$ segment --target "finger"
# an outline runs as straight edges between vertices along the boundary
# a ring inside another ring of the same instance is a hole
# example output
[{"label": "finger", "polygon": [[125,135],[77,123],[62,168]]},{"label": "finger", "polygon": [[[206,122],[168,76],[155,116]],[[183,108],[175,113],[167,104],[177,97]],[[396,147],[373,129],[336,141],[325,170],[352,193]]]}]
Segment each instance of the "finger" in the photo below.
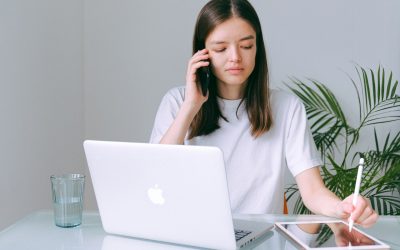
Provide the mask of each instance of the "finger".
[{"label": "finger", "polygon": [[374,211],[373,210],[370,206],[366,206],[359,217],[354,221],[360,224],[366,219],[370,216],[371,216]]},{"label": "finger", "polygon": [[206,49],[202,49],[204,50],[200,50],[193,54],[192,57],[192,58],[196,58],[200,56],[208,55],[208,50]]},{"label": "finger", "polygon": [[193,68],[197,68],[196,69],[199,67],[198,64],[200,62],[209,62],[209,55],[207,54],[203,55],[199,55],[191,57],[188,63],[188,71],[192,71]]},{"label": "finger", "polygon": [[205,48],[201,50],[199,50],[194,54],[204,54],[208,53],[208,49]]},{"label": "finger", "polygon": [[193,67],[191,67],[190,72],[190,74],[195,75],[195,74],[199,68],[207,66],[211,63],[207,61],[200,61],[198,62],[194,64],[193,63]]},{"label": "finger", "polygon": [[376,221],[377,221],[379,216],[378,215],[375,211],[371,210],[373,211],[365,218],[362,221],[358,222],[359,221],[355,222],[366,228],[368,228],[374,225]]},{"label": "finger", "polygon": [[342,218],[348,218],[354,209],[353,205],[351,203],[347,202],[343,202],[341,208]]},{"label": "finger", "polygon": [[207,66],[209,66],[210,62],[208,61],[200,61],[196,63],[195,62],[194,66],[196,69]]},{"label": "finger", "polygon": [[353,210],[353,205],[349,202],[347,198],[346,199],[338,203],[336,211],[338,219],[339,218],[345,219],[349,218],[350,215]]},{"label": "finger", "polygon": [[[209,63],[209,56],[208,54],[205,54],[201,55],[196,55],[191,58],[188,63],[188,71],[192,73],[194,68],[194,72],[197,68],[204,66],[207,66]],[[198,64],[201,62],[207,62],[207,64]]]},{"label": "finger", "polygon": [[207,54],[203,54],[205,55],[199,55],[192,57],[190,61],[189,62],[189,67],[194,65],[199,62],[204,61],[208,61],[209,57],[209,55]]},{"label": "finger", "polygon": [[363,197],[362,198],[365,202],[366,206],[363,211],[359,218],[356,220],[356,224],[357,223],[364,226],[370,226],[375,223],[378,218],[378,215],[374,209],[373,209],[369,200]]},{"label": "finger", "polygon": [[353,210],[351,216],[350,216],[352,220],[356,222],[364,212],[364,211],[368,206],[368,204],[366,200],[362,197],[358,197],[356,205]]}]

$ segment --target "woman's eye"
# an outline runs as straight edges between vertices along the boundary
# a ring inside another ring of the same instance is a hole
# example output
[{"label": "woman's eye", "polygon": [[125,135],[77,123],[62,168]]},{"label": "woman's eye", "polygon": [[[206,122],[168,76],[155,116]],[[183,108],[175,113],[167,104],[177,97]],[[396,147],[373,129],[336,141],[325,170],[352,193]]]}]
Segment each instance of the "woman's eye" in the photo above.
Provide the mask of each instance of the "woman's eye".
[{"label": "woman's eye", "polygon": [[242,46],[242,48],[247,49],[251,49],[253,46],[254,45],[250,45],[248,46]]},{"label": "woman's eye", "polygon": [[219,53],[225,51],[225,48],[221,48],[217,49],[214,49],[215,52]]}]

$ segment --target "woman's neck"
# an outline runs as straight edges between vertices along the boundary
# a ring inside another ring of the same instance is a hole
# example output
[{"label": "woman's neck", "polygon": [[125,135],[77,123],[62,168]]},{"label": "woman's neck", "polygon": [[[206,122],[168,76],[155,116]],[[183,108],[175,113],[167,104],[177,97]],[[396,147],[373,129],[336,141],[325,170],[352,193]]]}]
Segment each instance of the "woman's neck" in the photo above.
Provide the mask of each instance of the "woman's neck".
[{"label": "woman's neck", "polygon": [[218,93],[219,97],[224,98],[222,99],[233,100],[241,99],[243,98],[246,84],[244,83],[240,85],[229,85],[221,83],[217,83]]}]

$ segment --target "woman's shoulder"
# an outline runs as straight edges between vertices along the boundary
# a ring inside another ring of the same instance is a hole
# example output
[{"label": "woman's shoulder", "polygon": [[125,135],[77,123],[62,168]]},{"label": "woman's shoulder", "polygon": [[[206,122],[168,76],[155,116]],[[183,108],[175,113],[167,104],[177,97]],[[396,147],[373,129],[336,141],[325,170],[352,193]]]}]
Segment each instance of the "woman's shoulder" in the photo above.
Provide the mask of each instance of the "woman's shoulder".
[{"label": "woman's shoulder", "polygon": [[164,99],[173,100],[179,103],[183,101],[184,100],[185,90],[185,86],[176,86],[178,87],[174,87],[168,90],[164,96]]},{"label": "woman's shoulder", "polygon": [[294,94],[290,92],[283,90],[279,90],[275,89],[271,91],[270,97],[270,101],[272,112],[276,115],[284,116],[285,114],[290,116],[291,115],[299,110],[304,110],[304,105],[300,98],[298,97]]},{"label": "woman's shoulder", "polygon": [[181,85],[183,86],[176,86],[172,88],[167,91],[166,95],[179,96],[184,96],[185,90],[185,86]]},{"label": "woman's shoulder", "polygon": [[301,104],[301,100],[295,95],[287,91],[286,91],[279,89],[271,89],[270,91],[270,95],[271,105],[288,106],[288,107],[297,104]]},{"label": "woman's shoulder", "polygon": [[275,121],[279,123],[279,121],[284,122],[295,114],[299,112],[303,112],[304,106],[300,98],[293,94],[289,92],[282,90],[277,90],[275,89],[270,91],[270,99],[271,109],[274,116]]}]

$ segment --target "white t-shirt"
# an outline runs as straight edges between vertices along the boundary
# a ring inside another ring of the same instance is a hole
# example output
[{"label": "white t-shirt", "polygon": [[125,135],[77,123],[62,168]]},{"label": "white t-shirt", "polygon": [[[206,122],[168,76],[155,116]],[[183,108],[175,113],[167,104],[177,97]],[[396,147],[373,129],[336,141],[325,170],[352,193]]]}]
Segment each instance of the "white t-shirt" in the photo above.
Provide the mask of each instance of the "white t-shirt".
[{"label": "white t-shirt", "polygon": [[[191,145],[217,146],[223,151],[226,169],[231,205],[233,213],[246,213],[250,214],[273,213],[283,213],[285,176],[288,168],[294,176],[307,169],[321,165],[321,161],[308,126],[305,108],[298,98],[282,91],[271,90],[271,106],[273,117],[273,124],[270,131],[255,139],[251,134],[251,125],[243,102],[237,111],[240,100],[228,100],[217,98],[222,114],[228,121],[220,118],[219,122],[220,128],[208,135],[196,137],[190,140],[185,140],[184,144]],[[162,100],[157,113],[150,141],[152,143],[158,143],[174,120],[184,99],[185,87],[178,87],[170,90]]]}]

